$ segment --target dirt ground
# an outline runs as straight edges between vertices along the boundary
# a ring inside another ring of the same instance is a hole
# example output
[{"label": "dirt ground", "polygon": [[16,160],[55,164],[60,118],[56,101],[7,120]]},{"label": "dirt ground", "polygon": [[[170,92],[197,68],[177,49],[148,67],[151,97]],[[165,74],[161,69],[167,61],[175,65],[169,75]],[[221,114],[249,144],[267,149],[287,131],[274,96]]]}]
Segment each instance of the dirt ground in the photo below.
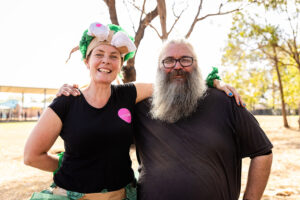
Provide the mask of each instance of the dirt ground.
[{"label": "dirt ground", "polygon": [[[26,140],[35,123],[36,122],[19,122],[17,123],[0,123],[0,200],[25,200],[29,198],[33,192],[42,190],[48,187],[52,182],[52,174],[23,165],[23,149]],[[300,200],[300,132],[296,129],[297,125],[297,116],[292,116],[288,118],[290,124],[292,128],[288,129],[282,128],[282,116],[256,116],[261,125],[274,145],[273,153],[274,155],[271,175],[262,200],[279,200],[283,199],[294,200]],[[243,159],[243,166],[242,191],[244,190],[247,175],[247,171],[249,164],[249,159]],[[57,140],[51,151],[59,150],[63,148],[61,140]],[[133,161],[133,168],[137,169],[137,164],[134,151],[132,149],[131,153]]]}]

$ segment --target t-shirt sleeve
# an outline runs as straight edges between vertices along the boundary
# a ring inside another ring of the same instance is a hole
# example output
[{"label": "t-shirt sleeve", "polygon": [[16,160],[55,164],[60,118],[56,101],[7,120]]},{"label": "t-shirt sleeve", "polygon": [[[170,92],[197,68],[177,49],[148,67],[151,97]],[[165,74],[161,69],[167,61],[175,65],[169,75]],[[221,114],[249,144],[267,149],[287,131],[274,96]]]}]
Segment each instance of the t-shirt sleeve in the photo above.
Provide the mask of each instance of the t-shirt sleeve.
[{"label": "t-shirt sleeve", "polygon": [[61,120],[63,124],[68,110],[69,108],[70,102],[70,98],[72,97],[64,96],[59,96],[61,97],[56,97],[53,101],[49,106],[59,117]]},{"label": "t-shirt sleeve", "polygon": [[261,155],[268,152],[272,149],[273,145],[272,144],[261,127],[260,126],[258,122],[252,114],[245,108],[239,107],[236,105],[233,106],[235,122],[235,127],[238,139],[239,140],[240,154],[242,158],[247,157],[254,157],[258,155]]},{"label": "t-shirt sleeve", "polygon": [[121,95],[120,98],[123,101],[127,101],[126,103],[130,104],[131,105],[135,105],[136,97],[137,97],[137,93],[135,85],[132,83],[124,83],[126,84],[117,85],[116,87],[118,91],[118,94]]}]

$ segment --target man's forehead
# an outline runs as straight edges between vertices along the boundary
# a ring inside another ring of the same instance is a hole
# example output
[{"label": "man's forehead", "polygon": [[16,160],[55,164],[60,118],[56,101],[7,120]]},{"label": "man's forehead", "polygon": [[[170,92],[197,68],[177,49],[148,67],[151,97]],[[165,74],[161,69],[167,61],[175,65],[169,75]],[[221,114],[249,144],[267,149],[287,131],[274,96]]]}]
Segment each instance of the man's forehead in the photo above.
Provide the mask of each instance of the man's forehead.
[{"label": "man's forehead", "polygon": [[193,56],[191,48],[188,45],[184,44],[169,44],[165,50],[164,54],[165,56],[163,57],[174,57],[189,56]]}]

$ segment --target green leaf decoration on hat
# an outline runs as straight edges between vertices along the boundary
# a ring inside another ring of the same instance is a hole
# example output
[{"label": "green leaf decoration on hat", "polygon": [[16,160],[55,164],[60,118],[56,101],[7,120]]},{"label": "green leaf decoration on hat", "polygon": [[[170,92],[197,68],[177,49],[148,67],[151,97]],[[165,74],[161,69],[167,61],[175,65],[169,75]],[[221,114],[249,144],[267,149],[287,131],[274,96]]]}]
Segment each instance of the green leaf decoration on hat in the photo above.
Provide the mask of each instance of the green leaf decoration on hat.
[{"label": "green leaf decoration on hat", "polygon": [[79,45],[79,49],[82,54],[82,59],[85,59],[86,57],[86,53],[88,46],[94,37],[87,34],[88,32],[88,30],[85,30],[82,37],[80,42]]}]

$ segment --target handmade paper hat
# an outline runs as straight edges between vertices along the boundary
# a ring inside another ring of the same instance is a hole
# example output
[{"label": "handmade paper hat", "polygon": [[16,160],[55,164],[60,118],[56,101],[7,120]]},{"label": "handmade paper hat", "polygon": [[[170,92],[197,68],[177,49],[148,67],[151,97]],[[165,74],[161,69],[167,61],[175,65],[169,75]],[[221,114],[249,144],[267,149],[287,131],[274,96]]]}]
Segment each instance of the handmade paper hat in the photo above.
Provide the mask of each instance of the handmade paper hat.
[{"label": "handmade paper hat", "polygon": [[113,24],[109,24],[106,26],[100,23],[96,22],[91,24],[88,30],[85,30],[81,39],[79,46],[73,48],[69,56],[70,59],[71,54],[79,49],[82,54],[82,59],[86,59],[87,57],[93,49],[101,44],[107,44],[111,45],[115,47],[120,51],[121,55],[124,59],[126,61],[131,58],[133,58],[136,50],[136,47],[134,43],[134,38],[130,36],[119,26]]}]

